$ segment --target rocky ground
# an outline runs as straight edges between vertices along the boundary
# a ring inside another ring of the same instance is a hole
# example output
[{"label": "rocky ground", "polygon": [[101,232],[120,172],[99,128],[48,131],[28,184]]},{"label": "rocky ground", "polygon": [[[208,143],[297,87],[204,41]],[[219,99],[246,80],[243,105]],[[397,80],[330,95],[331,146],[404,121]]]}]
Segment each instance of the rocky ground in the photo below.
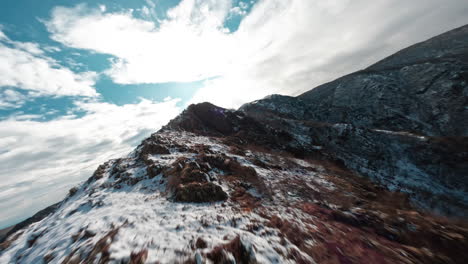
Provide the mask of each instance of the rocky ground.
[{"label": "rocky ground", "polygon": [[227,110],[207,104],[193,105],[166,127],[146,140],[133,152],[124,158],[110,161],[100,166],[89,180],[80,186],[71,190],[56,212],[37,223],[12,235],[2,245],[3,250],[0,262],[27,263],[108,263],[271,263],[466,263],[467,256],[463,249],[468,247],[468,229],[465,224],[419,211],[410,204],[407,194],[387,190],[323,155],[320,150],[272,128],[264,126],[241,112]]}]

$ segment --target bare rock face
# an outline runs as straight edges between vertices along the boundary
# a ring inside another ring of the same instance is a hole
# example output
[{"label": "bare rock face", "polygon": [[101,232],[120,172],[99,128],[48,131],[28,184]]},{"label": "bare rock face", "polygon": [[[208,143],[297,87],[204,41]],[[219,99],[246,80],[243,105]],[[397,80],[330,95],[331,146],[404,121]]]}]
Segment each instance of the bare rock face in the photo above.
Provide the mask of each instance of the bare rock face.
[{"label": "bare rock face", "polygon": [[227,195],[220,186],[213,183],[203,183],[191,182],[193,183],[181,184],[176,187],[174,200],[178,202],[195,202],[199,203],[210,202],[223,201],[227,199]]},{"label": "bare rock face", "polygon": [[443,215],[447,215],[464,217],[468,215],[468,180],[465,176],[468,171],[468,140],[464,139],[444,138],[435,138],[416,135],[409,133],[367,129],[343,124],[329,125],[310,127],[310,132],[313,136],[316,143],[321,145],[333,156],[339,159],[348,167],[370,178],[391,190],[409,193],[413,201],[424,208],[434,211]]},{"label": "bare rock face", "polygon": [[238,121],[239,117],[235,116],[231,111],[216,106],[209,103],[203,103],[195,105],[190,105],[184,112],[184,113],[174,120],[172,120],[165,128],[176,128],[199,133],[215,135],[228,135],[234,133],[236,129],[235,125]]}]

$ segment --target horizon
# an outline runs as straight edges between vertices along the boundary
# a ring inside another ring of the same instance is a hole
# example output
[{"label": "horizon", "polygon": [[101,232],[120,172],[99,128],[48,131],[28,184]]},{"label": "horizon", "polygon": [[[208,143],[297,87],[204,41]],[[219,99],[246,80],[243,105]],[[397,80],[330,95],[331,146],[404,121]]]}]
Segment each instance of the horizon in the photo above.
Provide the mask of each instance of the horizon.
[{"label": "horizon", "polygon": [[237,108],[243,104],[273,94],[296,96],[319,85],[364,68],[402,49],[467,24],[468,1],[449,0],[442,8],[439,1],[396,2],[388,0],[380,2],[336,0],[332,1],[316,1],[298,0],[285,3],[279,0],[261,1],[203,1],[185,0],[177,1],[161,0],[80,2],[19,0],[12,3],[4,3],[0,13],[0,165],[1,180],[0,189],[0,229],[10,226],[31,216],[38,211],[63,199],[69,189],[86,180],[101,163],[128,153],[147,137],[176,116],[191,103],[208,102],[227,108]]}]

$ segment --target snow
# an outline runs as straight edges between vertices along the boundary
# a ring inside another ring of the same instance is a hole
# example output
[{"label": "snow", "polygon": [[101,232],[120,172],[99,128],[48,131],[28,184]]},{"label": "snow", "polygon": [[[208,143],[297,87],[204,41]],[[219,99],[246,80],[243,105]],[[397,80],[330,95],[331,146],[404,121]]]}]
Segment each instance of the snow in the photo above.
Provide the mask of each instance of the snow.
[{"label": "snow", "polygon": [[[296,248],[291,243],[283,244],[277,230],[264,226],[256,234],[248,230],[247,225],[266,220],[253,212],[248,213],[239,211],[232,202],[199,204],[187,203],[176,203],[167,199],[165,182],[162,173],[151,179],[146,178],[146,165],[137,162],[139,148],[124,158],[110,161],[101,179],[82,184],[75,195],[66,199],[58,211],[26,229],[0,257],[0,263],[34,263],[41,262],[43,256],[51,253],[54,257],[50,263],[60,263],[70,255],[88,256],[95,244],[113,230],[118,230],[114,238],[108,237],[109,249],[111,263],[129,259],[131,253],[145,249],[149,250],[147,262],[170,263],[195,255],[197,262],[202,262],[203,254],[209,252],[214,247],[229,242],[226,238],[233,239],[239,235],[243,244],[248,246],[258,263],[287,263],[292,261],[277,252],[288,252],[288,248]],[[291,171],[274,171],[260,168],[254,165],[245,157],[227,154],[230,159],[235,159],[245,166],[253,167],[262,179],[272,185],[283,179],[305,179],[307,185],[313,188],[318,185],[327,188],[334,188],[332,184],[319,175],[301,168],[314,166],[305,161],[294,159],[299,167]],[[210,150],[219,153],[228,153],[228,147],[212,139],[183,132],[166,132],[162,136],[168,140],[176,139],[178,143],[189,147],[201,144],[209,146]],[[150,159],[157,164],[169,165],[180,157],[193,157],[194,153],[183,153],[171,148],[171,155],[151,155]],[[118,180],[113,171],[128,173],[131,178],[142,179],[133,186],[122,183],[120,188],[113,188]],[[265,204],[269,211],[287,218],[286,208]],[[200,237],[209,243],[206,249],[192,249],[194,242]],[[292,198],[278,191],[275,196],[280,201]],[[263,197],[254,187],[247,191],[254,197]],[[29,248],[27,244],[32,236],[38,236],[37,241]],[[85,230],[96,235],[86,238],[81,237]],[[218,175],[223,173],[213,168],[210,174]],[[222,183],[224,190],[229,191],[228,187]],[[309,256],[303,254],[305,259],[309,259],[313,263]],[[248,154],[260,156],[260,154],[251,152]],[[294,217],[290,217],[290,221],[295,221]],[[304,213],[297,211],[296,215]]]},{"label": "snow", "polygon": [[394,135],[398,135],[412,137],[416,138],[420,140],[425,141],[429,139],[425,136],[417,135],[409,132],[403,131],[394,131],[378,129],[373,129],[373,131],[387,134]]}]

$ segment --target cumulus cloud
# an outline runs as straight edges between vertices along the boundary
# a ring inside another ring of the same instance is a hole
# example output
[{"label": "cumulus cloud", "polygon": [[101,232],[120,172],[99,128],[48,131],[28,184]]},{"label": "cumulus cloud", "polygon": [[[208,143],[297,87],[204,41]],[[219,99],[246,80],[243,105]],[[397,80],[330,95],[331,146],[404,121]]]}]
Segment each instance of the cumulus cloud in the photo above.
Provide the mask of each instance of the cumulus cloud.
[{"label": "cumulus cloud", "polygon": [[[118,83],[153,83],[174,81],[186,82],[215,77],[219,78],[207,82],[207,86],[199,91],[192,102],[207,100],[227,107],[237,107],[241,103],[273,93],[296,95],[322,83],[367,66],[409,45],[467,23],[468,2],[463,0],[446,0],[442,6],[438,0],[395,1],[391,0],[368,1],[364,0],[262,0],[257,2],[250,13],[244,14],[246,1],[234,7],[231,0],[183,0],[179,5],[168,11],[167,18],[159,23],[135,18],[131,12],[109,13],[89,9],[82,5],[72,8],[59,7],[54,10],[50,19],[46,24],[54,39],[68,46],[114,55],[116,59],[107,73]],[[234,12],[242,13],[244,17],[237,32],[230,32],[222,25],[226,19]]]},{"label": "cumulus cloud", "polygon": [[[46,95],[61,96],[86,96],[90,97],[98,95],[93,87],[97,75],[93,72],[86,72],[76,73],[67,68],[60,65],[53,59],[44,55],[44,51],[37,43],[13,41],[8,38],[4,33],[0,31],[0,87],[15,87],[30,91],[29,95],[30,97]],[[11,102],[0,96],[0,106],[4,107]],[[52,48],[46,47],[48,51]],[[57,48],[52,49],[57,50]]]},{"label": "cumulus cloud", "polygon": [[9,120],[0,121],[0,174],[2,178],[0,185],[0,210],[2,217],[0,221],[0,226],[4,226],[14,223],[18,218],[30,215],[40,209],[58,201],[63,198],[69,189],[90,176],[97,166],[111,158],[120,157],[127,153],[143,139],[164,125],[179,113],[178,100],[169,98],[162,102],[155,102],[142,99],[138,104],[131,104],[120,106],[108,103],[96,102],[76,102],[76,111],[85,111],[86,115],[78,117],[72,115],[46,122],[29,121],[28,116],[12,116]]},{"label": "cumulus cloud", "polygon": [[227,35],[223,34],[223,23],[230,7],[230,1],[226,0],[210,1],[197,1],[192,0],[181,2],[176,8],[169,10],[167,19],[158,26],[153,22],[135,18],[130,11],[118,13],[105,13],[98,9],[90,9],[83,5],[79,5],[73,8],[58,7],[53,10],[51,20],[45,23],[53,39],[71,47],[92,50],[96,52],[110,54],[116,57],[107,73],[115,82],[124,84],[176,82],[188,82],[204,79],[221,73],[228,63],[226,57],[230,50],[235,48]]}]

